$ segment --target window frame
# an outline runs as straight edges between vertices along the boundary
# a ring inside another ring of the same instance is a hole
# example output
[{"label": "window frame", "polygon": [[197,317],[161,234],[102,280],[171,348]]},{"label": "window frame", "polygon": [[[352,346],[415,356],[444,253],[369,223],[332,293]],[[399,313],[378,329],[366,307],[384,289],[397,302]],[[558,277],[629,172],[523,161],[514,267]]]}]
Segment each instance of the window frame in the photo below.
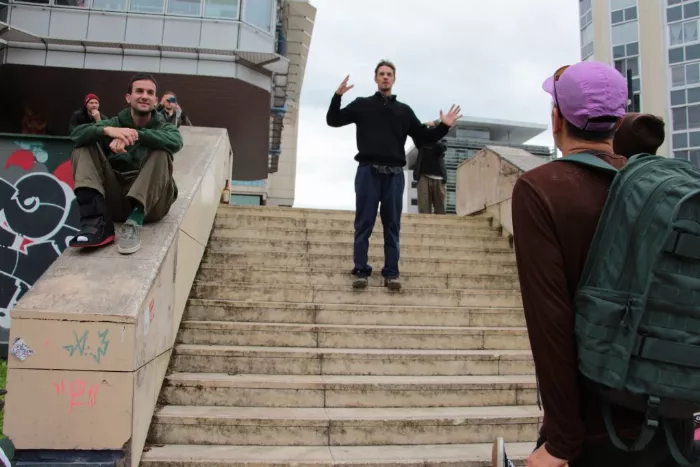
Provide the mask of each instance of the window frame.
[{"label": "window frame", "polygon": [[277,0],[271,0],[270,22],[270,26],[269,30],[252,23],[246,20],[246,11],[248,4],[255,4],[258,0],[241,0],[242,5],[239,16],[240,21],[251,27],[268,34],[273,34],[276,26],[275,23],[275,19],[277,7]]}]

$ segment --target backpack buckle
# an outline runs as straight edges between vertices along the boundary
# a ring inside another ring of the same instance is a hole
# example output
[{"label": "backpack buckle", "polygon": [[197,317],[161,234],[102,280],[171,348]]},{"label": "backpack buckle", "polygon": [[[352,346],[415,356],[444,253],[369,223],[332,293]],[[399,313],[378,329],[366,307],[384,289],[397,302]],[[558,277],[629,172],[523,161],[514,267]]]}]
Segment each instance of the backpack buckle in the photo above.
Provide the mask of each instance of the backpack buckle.
[{"label": "backpack buckle", "polygon": [[645,423],[647,427],[656,429],[659,425],[658,419],[661,400],[658,396],[649,396],[647,400],[647,406],[645,419]]}]

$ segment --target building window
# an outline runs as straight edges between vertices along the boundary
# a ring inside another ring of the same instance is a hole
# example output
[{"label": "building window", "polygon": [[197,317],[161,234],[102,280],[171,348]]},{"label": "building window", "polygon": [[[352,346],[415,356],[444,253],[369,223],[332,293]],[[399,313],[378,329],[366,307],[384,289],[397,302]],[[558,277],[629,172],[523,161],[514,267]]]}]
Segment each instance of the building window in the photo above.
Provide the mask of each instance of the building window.
[{"label": "building window", "polygon": [[195,16],[201,16],[201,0],[168,0],[167,13],[176,15]]},{"label": "building window", "polygon": [[688,142],[687,133],[683,132],[685,133],[677,133],[673,134],[673,138],[672,141],[674,149],[678,149],[687,148],[688,146]]},{"label": "building window", "polygon": [[611,12],[611,22],[612,24],[616,24],[624,22],[624,10],[619,10]]},{"label": "building window", "polygon": [[674,158],[690,161],[694,166],[700,166],[700,149],[691,149],[689,150],[674,151]]},{"label": "building window", "polygon": [[610,9],[613,10],[623,9],[635,6],[637,5],[637,0],[610,0]]},{"label": "building window", "polygon": [[629,72],[631,77],[639,77],[639,61],[638,57],[634,57],[626,59],[615,60],[614,64],[616,69],[624,76],[627,77]]},{"label": "building window", "polygon": [[666,14],[667,18],[667,22],[670,23],[678,21],[680,21],[683,19],[683,15],[682,6],[677,6],[672,8],[668,8]]},{"label": "building window", "polygon": [[673,108],[672,110],[673,130],[684,130],[688,128],[687,115],[686,107],[681,107],[677,108]]},{"label": "building window", "polygon": [[411,188],[416,189],[418,185],[418,182],[414,180],[412,181],[411,182]]},{"label": "building window", "polygon": [[[673,130],[700,129],[700,105],[689,105],[691,106],[676,107],[672,108]],[[679,147],[674,144],[674,147]]]},{"label": "building window", "polygon": [[411,205],[413,206],[417,206],[418,204],[418,200],[416,198],[412,198],[411,201]]},{"label": "building window", "polygon": [[585,45],[590,43],[593,42],[594,36],[594,27],[592,24],[585,27],[585,28],[581,30],[581,44]]},{"label": "building window", "polygon": [[700,147],[700,132],[690,132],[689,135],[689,146],[692,147]]},{"label": "building window", "polygon": [[[89,0],[54,0],[54,5],[59,6],[71,7],[80,8],[88,8],[89,4]],[[48,3],[48,1],[45,2]]]},{"label": "building window", "polygon": [[691,3],[687,3],[683,5],[683,17],[686,19],[690,18],[694,18],[700,16],[700,2],[696,1]]},{"label": "building window", "polygon": [[126,0],[93,0],[93,4],[92,8],[98,10],[121,11],[126,11]]},{"label": "building window", "polygon": [[612,45],[614,46],[638,41],[638,21],[632,21],[621,24],[616,25],[612,27],[612,36],[611,34]]},{"label": "building window", "polygon": [[130,11],[136,12],[147,13],[162,13],[164,8],[164,0],[131,0],[130,5]]},{"label": "building window", "polygon": [[669,49],[668,53],[669,63],[673,64],[678,63],[685,61],[684,48],[680,47],[681,48]]},{"label": "building window", "polygon": [[210,18],[239,19],[240,4],[240,0],[204,0],[204,16]]},{"label": "building window", "polygon": [[682,105],[686,104],[686,91],[684,90],[675,90],[670,93],[671,106],[675,106]]},{"label": "building window", "polygon": [[579,0],[579,11],[581,35],[581,59],[586,60],[594,55],[594,45],[593,41],[594,37],[592,9],[592,0]]},{"label": "building window", "polygon": [[669,44],[672,46],[698,41],[698,22],[697,18],[692,20],[670,24],[668,25],[669,32]]},{"label": "building window", "polygon": [[[628,111],[633,112],[637,112],[641,111],[641,94],[640,62],[638,57],[639,49],[639,45],[636,41],[632,43],[619,45],[613,47],[614,65],[617,70],[625,77],[631,79],[632,93],[630,97],[630,103]],[[630,23],[636,26],[637,22]]]},{"label": "building window", "polygon": [[700,150],[696,149],[694,149],[689,151],[689,155],[688,160],[693,164],[696,166],[700,166]]},{"label": "building window", "polygon": [[274,7],[275,1],[273,0],[245,0],[244,3],[243,20],[247,23],[266,31],[271,31],[272,27],[273,5]]},{"label": "building window", "polygon": [[593,22],[592,13],[592,0],[579,0],[579,7],[580,25],[581,29],[582,29]]},{"label": "building window", "polygon": [[672,87],[682,87],[688,85],[700,84],[700,62],[694,62],[692,63],[678,65],[671,67],[671,75]]},{"label": "building window", "polygon": [[611,22],[613,25],[625,22],[630,21],[636,20],[638,16],[636,5],[635,7],[627,8],[623,10],[617,10],[611,12]]},{"label": "building window", "polygon": [[[690,103],[696,103],[700,102],[700,87],[693,87],[695,88],[691,88],[687,89],[687,102]],[[700,144],[697,145],[700,146]],[[678,91],[673,91],[676,92]]]}]

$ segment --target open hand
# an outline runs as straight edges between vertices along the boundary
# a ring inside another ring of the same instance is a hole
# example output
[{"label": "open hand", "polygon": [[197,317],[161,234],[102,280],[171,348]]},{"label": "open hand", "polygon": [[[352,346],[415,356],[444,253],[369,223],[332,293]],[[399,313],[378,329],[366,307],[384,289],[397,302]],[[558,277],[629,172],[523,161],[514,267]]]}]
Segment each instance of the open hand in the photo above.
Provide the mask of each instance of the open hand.
[{"label": "open hand", "polygon": [[354,85],[349,85],[348,87],[349,76],[349,74],[342,82],[339,87],[336,91],[336,94],[341,95],[341,96],[354,87]]},{"label": "open hand", "polygon": [[453,104],[450,109],[448,113],[444,114],[442,110],[440,112],[440,119],[443,123],[449,127],[452,127],[458,119],[462,117],[461,111],[461,107]]},{"label": "open hand", "polygon": [[554,457],[546,450],[545,445],[542,446],[530,454],[527,460],[526,467],[568,467],[568,461]]},{"label": "open hand", "polygon": [[138,133],[136,130],[129,128],[105,127],[103,131],[104,135],[109,137],[113,139],[119,139],[123,141],[125,146],[129,146],[134,144],[138,139]]}]

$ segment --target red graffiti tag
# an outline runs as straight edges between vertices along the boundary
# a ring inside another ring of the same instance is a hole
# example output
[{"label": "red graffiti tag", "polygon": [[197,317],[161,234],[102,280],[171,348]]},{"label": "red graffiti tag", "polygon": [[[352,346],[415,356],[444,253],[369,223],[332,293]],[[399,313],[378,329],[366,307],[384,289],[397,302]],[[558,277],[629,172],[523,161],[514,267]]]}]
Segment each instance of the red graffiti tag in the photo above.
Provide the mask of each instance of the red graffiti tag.
[{"label": "red graffiti tag", "polygon": [[[80,400],[85,393],[86,385],[85,381],[81,380],[74,380],[69,385],[69,392],[71,397],[70,401],[69,412],[72,412],[73,407],[82,405],[91,406],[96,405],[99,388],[99,384],[91,385],[88,390],[87,401],[83,400],[83,401]],[[65,381],[60,381],[60,383],[53,382],[57,394],[65,394]]]},{"label": "red graffiti tag", "polygon": [[72,172],[72,165],[70,159],[61,164],[54,170],[53,175],[59,180],[65,183],[73,190],[75,184]]},{"label": "red graffiti tag", "polygon": [[35,159],[34,154],[30,150],[21,149],[13,152],[8,158],[4,167],[6,169],[12,166],[18,166],[27,171],[31,169],[35,163]]}]

